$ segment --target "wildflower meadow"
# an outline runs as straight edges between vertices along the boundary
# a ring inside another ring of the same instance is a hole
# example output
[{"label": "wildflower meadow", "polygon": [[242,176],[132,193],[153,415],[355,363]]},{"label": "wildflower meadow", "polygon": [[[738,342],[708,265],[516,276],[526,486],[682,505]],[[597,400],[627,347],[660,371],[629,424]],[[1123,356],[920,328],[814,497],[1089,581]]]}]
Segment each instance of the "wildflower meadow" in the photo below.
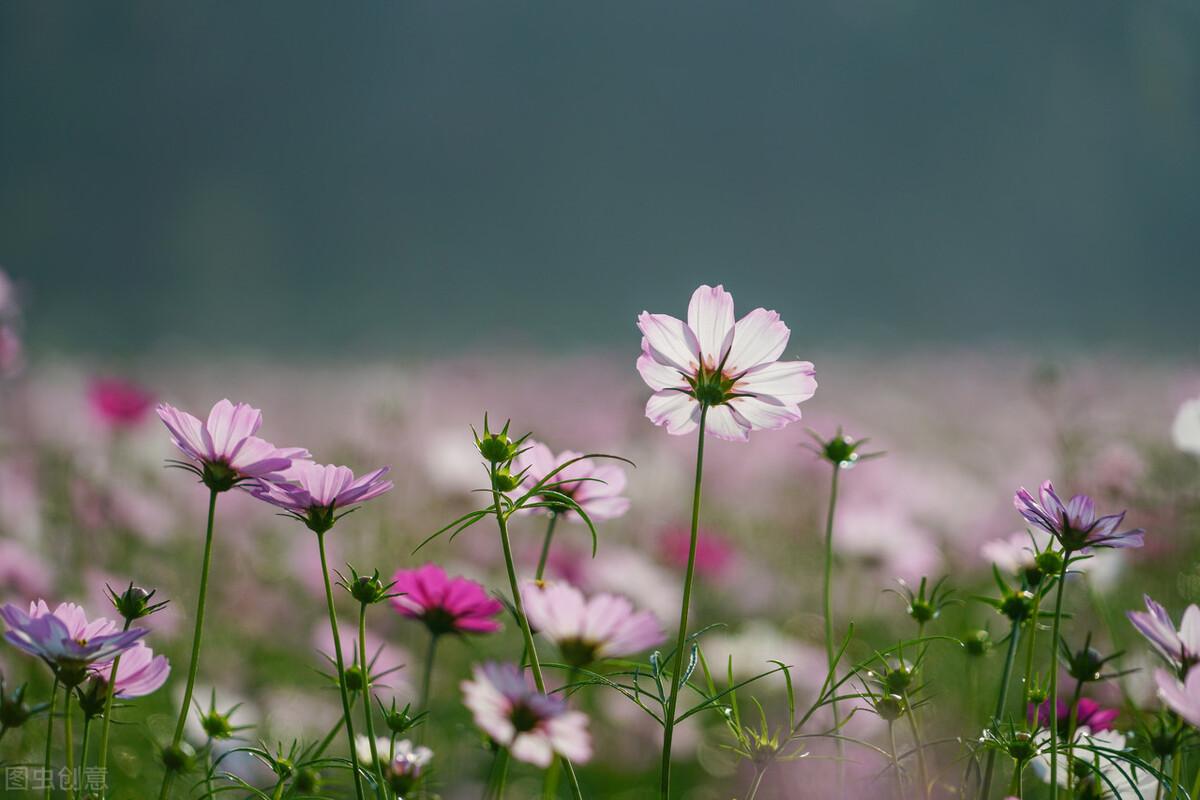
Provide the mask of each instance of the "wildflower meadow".
[{"label": "wildflower meadow", "polygon": [[0,779],[4,797],[143,800],[234,798],[764,800],[776,798],[1182,800],[1200,797],[1200,397],[1200,373],[1127,357],[1042,357],[1008,351],[954,350],[897,356],[850,354],[817,362],[765,297],[734,295],[716,282],[628,320],[626,354],[564,357],[515,350],[406,363],[178,359],[103,372],[73,359],[38,361],[25,353],[22,294],[0,273]]}]

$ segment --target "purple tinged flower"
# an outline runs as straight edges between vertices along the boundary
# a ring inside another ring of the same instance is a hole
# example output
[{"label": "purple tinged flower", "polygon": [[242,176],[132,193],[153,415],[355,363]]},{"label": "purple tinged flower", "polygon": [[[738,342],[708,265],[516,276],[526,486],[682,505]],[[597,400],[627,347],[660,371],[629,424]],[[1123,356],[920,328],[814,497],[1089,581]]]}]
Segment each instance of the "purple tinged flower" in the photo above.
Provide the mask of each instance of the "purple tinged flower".
[{"label": "purple tinged flower", "polygon": [[489,596],[485,588],[477,582],[458,576],[450,578],[440,566],[430,563],[416,569],[395,572],[391,591],[399,594],[391,599],[391,604],[401,615],[422,621],[434,636],[449,633],[492,633],[500,630],[501,624],[495,619],[503,610],[502,603]]},{"label": "purple tinged flower", "polygon": [[[135,645],[122,653],[118,664],[114,686],[115,696],[119,698],[129,698],[146,696],[156,691],[163,686],[170,672],[170,665],[166,657],[161,655],[155,656],[152,650],[139,640]],[[112,664],[110,663],[94,664],[91,668],[92,672],[106,682],[110,676]]]},{"label": "purple tinged flower", "polygon": [[295,459],[309,458],[309,452],[301,448],[278,448],[255,435],[262,423],[262,412],[244,403],[234,404],[224,398],[212,407],[206,423],[164,402],[158,406],[157,413],[167,427],[177,448],[202,468],[206,484],[220,491],[227,490],[241,480],[249,478],[264,478],[288,469]]},{"label": "purple tinged flower", "polygon": [[4,637],[20,650],[43,659],[53,667],[64,681],[73,685],[86,677],[85,668],[98,662],[111,661],[114,657],[135,646],[149,631],[138,628],[122,632],[115,622],[102,617],[89,621],[81,607],[71,603],[62,603],[52,611],[42,599],[30,605],[28,614],[11,603],[0,609],[0,616],[9,628]]},{"label": "purple tinged flower", "polygon": [[322,533],[330,528],[338,518],[352,506],[375,498],[393,489],[393,482],[384,478],[390,468],[383,467],[357,478],[347,466],[323,465],[306,460],[297,460],[281,473],[259,481],[251,493],[258,498],[283,509],[300,518],[311,528]]},{"label": "purple tinged flower", "polygon": [[1188,606],[1183,615],[1178,631],[1165,608],[1153,600],[1149,595],[1144,595],[1147,611],[1128,611],[1127,616],[1135,627],[1174,668],[1177,674],[1186,674],[1200,659],[1200,609],[1194,604]]},{"label": "purple tinged flower", "polygon": [[[1078,728],[1086,728],[1094,733],[1112,729],[1112,724],[1119,714],[1119,709],[1106,708],[1090,698],[1080,698],[1076,714],[1076,724]],[[1070,719],[1070,705],[1064,700],[1059,699],[1057,707],[1058,730],[1065,735]],[[1050,720],[1049,713],[1051,701],[1047,700],[1036,707],[1038,725],[1048,728]],[[1035,706],[1031,704],[1028,709],[1029,717],[1033,717]]]},{"label": "purple tinged flower", "polygon": [[1160,667],[1154,672],[1159,696],[1167,706],[1177,713],[1193,726],[1200,727],[1200,670],[1191,670],[1183,681]]},{"label": "purple tinged flower", "polygon": [[642,312],[637,323],[643,335],[642,352],[636,363],[639,373],[654,392],[646,406],[646,417],[672,434],[683,435],[697,429],[703,404],[709,406],[706,423],[708,431],[719,438],[745,442],[751,430],[779,429],[801,418],[800,403],[812,397],[817,387],[813,365],[806,361],[779,361],[791,334],[776,312],[758,308],[735,322],[733,297],[721,287],[701,285],[690,299],[687,322],[667,315]]},{"label": "purple tinged flower", "polygon": [[[630,501],[621,495],[626,485],[626,472],[616,464],[598,463],[591,459],[581,459],[581,453],[566,450],[556,456],[546,445],[526,440],[521,453],[515,458],[512,471],[516,473],[524,472],[523,489],[529,490],[564,463],[575,461],[553,475],[549,482],[553,491],[569,496],[594,520],[612,519],[622,515],[629,509]],[[570,520],[579,520],[579,514],[564,507],[561,515]]]},{"label": "purple tinged flower", "polygon": [[632,655],[662,643],[665,635],[655,615],[649,611],[636,611],[628,598],[602,592],[586,600],[579,590],[565,583],[540,584],[530,581],[522,592],[526,611],[531,627],[555,643],[568,663],[581,667],[601,659]]},{"label": "purple tinged flower", "polygon": [[465,705],[473,714],[475,723],[497,743],[508,748],[515,759],[543,768],[548,767],[556,754],[580,764],[590,759],[592,752],[587,716],[581,712],[569,710],[564,699],[539,692],[530,685],[525,676],[515,664],[490,662],[473,668],[474,680],[461,682]]},{"label": "purple tinged flower", "polygon": [[1066,550],[1073,552],[1093,547],[1134,548],[1143,546],[1144,531],[1140,529],[1117,532],[1126,512],[1097,518],[1094,501],[1086,495],[1075,495],[1066,505],[1058,497],[1051,482],[1047,479],[1040,487],[1040,503],[1024,486],[1014,495],[1014,506],[1027,522],[1053,535]]}]

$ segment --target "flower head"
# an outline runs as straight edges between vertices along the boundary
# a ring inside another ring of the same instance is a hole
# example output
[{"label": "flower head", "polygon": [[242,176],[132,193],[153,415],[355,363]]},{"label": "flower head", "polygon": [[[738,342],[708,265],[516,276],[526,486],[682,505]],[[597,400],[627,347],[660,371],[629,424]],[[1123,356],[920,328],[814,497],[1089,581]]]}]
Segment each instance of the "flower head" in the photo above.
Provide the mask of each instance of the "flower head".
[{"label": "flower head", "polygon": [[1159,697],[1172,709],[1192,725],[1200,727],[1200,670],[1192,670],[1183,680],[1160,668],[1155,671],[1155,676]]},{"label": "flower head", "polygon": [[1178,631],[1164,607],[1145,594],[1144,599],[1147,611],[1130,611],[1126,614],[1133,625],[1175,669],[1176,673],[1182,675],[1188,673],[1191,667],[1200,661],[1200,609],[1194,603],[1185,610]]},{"label": "flower head", "polygon": [[654,393],[646,405],[646,417],[672,434],[687,434],[698,427],[703,406],[708,406],[706,429],[718,438],[745,442],[751,430],[779,429],[801,418],[800,403],[812,397],[817,387],[813,365],[806,361],[779,361],[791,334],[776,312],[758,308],[735,322],[733,298],[721,287],[699,286],[689,302],[687,322],[662,314],[641,313],[637,324],[644,337],[636,368]]},{"label": "flower head", "polygon": [[[1085,697],[1079,700],[1076,715],[1076,724],[1080,729],[1085,727],[1094,732],[1110,730],[1113,722],[1119,714],[1119,709],[1105,708],[1095,701]],[[1031,705],[1028,710],[1029,716],[1033,720],[1035,712],[1038,725],[1048,728],[1050,720],[1050,701],[1046,700],[1037,706]],[[1065,733],[1070,722],[1070,704],[1060,699],[1057,704],[1058,731]]]},{"label": "flower head", "polygon": [[126,428],[136,426],[144,420],[154,405],[154,395],[139,385],[119,378],[102,378],[94,378],[88,388],[87,397],[91,409],[102,422],[114,428]]},{"label": "flower head", "polygon": [[1040,501],[1023,487],[1014,495],[1014,505],[1027,522],[1051,534],[1069,553],[1093,547],[1135,548],[1143,546],[1144,531],[1139,529],[1117,532],[1126,513],[1097,517],[1094,500],[1086,495],[1075,495],[1066,505],[1058,497],[1051,482],[1047,480],[1040,487]]},{"label": "flower head", "polygon": [[87,666],[98,662],[111,661],[113,657],[135,646],[149,632],[144,629],[120,630],[114,622],[103,617],[90,621],[81,607],[71,603],[63,603],[51,611],[43,599],[31,604],[28,614],[10,603],[0,609],[0,618],[10,627],[4,638],[22,651],[43,659],[54,668],[61,681],[68,685],[76,685],[86,677]]},{"label": "flower head", "polygon": [[158,405],[157,413],[169,430],[174,444],[197,465],[193,469],[200,472],[205,483],[214,491],[226,491],[245,479],[266,477],[288,469],[295,459],[307,458],[310,454],[302,448],[278,448],[255,435],[262,422],[261,412],[244,403],[234,404],[224,398],[214,405],[205,424],[193,416],[165,403]]},{"label": "flower head", "polygon": [[[694,569],[698,575],[715,580],[726,576],[734,565],[737,554],[733,544],[723,537],[701,528],[697,531]],[[686,527],[681,525],[671,527],[663,531],[659,539],[659,552],[663,559],[673,567],[685,568],[689,560],[691,541],[690,530]]]},{"label": "flower head", "polygon": [[597,594],[587,600],[577,588],[564,583],[539,584],[532,582],[526,584],[522,594],[530,625],[557,645],[565,661],[576,666],[583,666],[600,659],[633,655],[665,641],[665,635],[655,615],[649,611],[636,611],[629,599],[611,594]]},{"label": "flower head", "polygon": [[398,571],[393,577],[392,591],[398,594],[390,599],[393,607],[404,616],[422,621],[434,636],[449,633],[494,633],[502,627],[495,617],[503,611],[503,604],[490,596],[481,584],[460,576],[450,578],[440,566],[430,563],[416,569]]},{"label": "flower head", "polygon": [[258,498],[283,509],[303,520],[313,530],[323,534],[352,506],[380,496],[393,488],[393,482],[384,478],[390,469],[383,467],[356,479],[353,472],[346,466],[322,465],[306,460],[297,460],[281,473],[266,479],[261,479],[251,491]]},{"label": "flower head", "polygon": [[[161,655],[155,656],[152,649],[139,640],[136,644],[121,654],[113,687],[116,698],[128,698],[146,696],[161,688],[170,673],[170,664],[166,657]],[[107,681],[111,672],[111,663],[92,665],[92,672],[103,681]]]},{"label": "flower head", "polygon": [[563,698],[544,694],[531,687],[519,668],[514,664],[490,662],[474,668],[474,680],[461,682],[465,705],[472,711],[476,724],[496,742],[508,748],[514,758],[544,768],[549,766],[555,754],[563,756],[577,763],[583,763],[590,759],[592,750],[586,715],[581,712],[569,710]]},{"label": "flower head", "polygon": [[[628,510],[630,503],[628,498],[621,496],[626,484],[626,474],[619,465],[580,458],[583,454],[567,450],[557,456],[544,444],[528,441],[513,461],[514,470],[523,475],[522,487],[532,489],[554,472],[548,483],[553,491],[571,498],[593,519],[603,520],[619,517]],[[579,515],[564,504],[559,513],[569,520],[579,520]],[[565,468],[555,472],[563,464]]]}]

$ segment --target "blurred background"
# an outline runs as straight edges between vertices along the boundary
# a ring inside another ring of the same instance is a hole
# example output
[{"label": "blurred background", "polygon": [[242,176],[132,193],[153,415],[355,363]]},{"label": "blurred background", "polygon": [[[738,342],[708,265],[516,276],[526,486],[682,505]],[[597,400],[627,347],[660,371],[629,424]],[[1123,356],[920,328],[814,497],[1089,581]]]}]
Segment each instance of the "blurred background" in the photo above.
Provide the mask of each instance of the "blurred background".
[{"label": "blurred background", "polygon": [[752,13],[735,3],[328,3],[78,4],[15,2],[0,6],[0,264],[28,289],[30,347],[110,355],[175,350],[428,355],[476,346],[631,350],[636,311],[674,308],[698,282],[724,282],[745,301],[777,307],[805,343],[896,347],[1004,341],[1195,355],[1195,304],[1200,292],[1200,9],[1185,0],[958,3],[881,0],[756,3]]}]

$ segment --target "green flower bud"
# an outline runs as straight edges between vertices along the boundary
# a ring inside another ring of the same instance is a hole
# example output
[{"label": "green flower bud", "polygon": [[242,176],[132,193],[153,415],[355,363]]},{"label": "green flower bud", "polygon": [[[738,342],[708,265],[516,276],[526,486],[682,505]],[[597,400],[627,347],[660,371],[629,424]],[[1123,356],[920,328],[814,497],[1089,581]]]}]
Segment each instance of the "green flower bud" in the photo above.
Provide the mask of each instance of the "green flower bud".
[{"label": "green flower bud", "polygon": [[982,629],[969,632],[963,639],[963,644],[967,654],[971,656],[978,657],[986,655],[992,647],[992,641],[989,632]]},{"label": "green flower bud", "polygon": [[169,745],[163,748],[160,755],[162,765],[169,772],[187,772],[192,769],[194,753],[188,745],[182,743],[178,745]]},{"label": "green flower bud", "polygon": [[1062,571],[1064,564],[1064,560],[1062,554],[1053,550],[1047,550],[1037,554],[1035,558],[1035,562],[1039,570],[1046,575],[1057,575]]},{"label": "green flower bud", "polygon": [[506,469],[498,469],[495,474],[494,481],[495,490],[502,492],[510,492],[516,489],[521,484],[521,480],[512,474]]},{"label": "green flower bud", "polygon": [[881,718],[888,722],[893,722],[905,714],[906,706],[902,697],[894,694],[890,694],[880,697],[874,701],[874,706],[877,713]]},{"label": "green flower bud", "polygon": [[1034,597],[1029,591],[1014,591],[1006,594],[1001,600],[999,608],[1000,612],[1014,622],[1023,622],[1031,616],[1033,607]]}]

